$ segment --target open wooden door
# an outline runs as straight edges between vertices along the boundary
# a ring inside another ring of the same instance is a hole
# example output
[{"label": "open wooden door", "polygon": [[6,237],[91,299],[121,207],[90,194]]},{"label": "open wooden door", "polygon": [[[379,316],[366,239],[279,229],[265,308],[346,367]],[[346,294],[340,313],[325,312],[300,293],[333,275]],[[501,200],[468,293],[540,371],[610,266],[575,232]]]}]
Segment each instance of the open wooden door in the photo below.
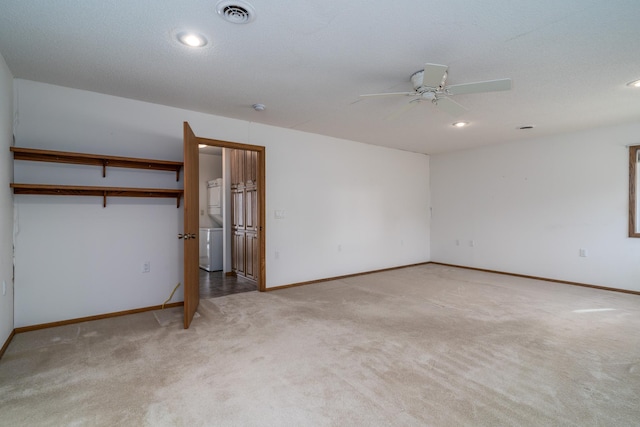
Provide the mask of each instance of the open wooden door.
[{"label": "open wooden door", "polygon": [[182,236],[184,242],[184,329],[188,329],[199,304],[199,267],[198,263],[199,257],[199,247],[198,243],[199,237],[199,219],[198,215],[199,203],[199,161],[198,140],[187,122],[184,122],[184,228]]}]

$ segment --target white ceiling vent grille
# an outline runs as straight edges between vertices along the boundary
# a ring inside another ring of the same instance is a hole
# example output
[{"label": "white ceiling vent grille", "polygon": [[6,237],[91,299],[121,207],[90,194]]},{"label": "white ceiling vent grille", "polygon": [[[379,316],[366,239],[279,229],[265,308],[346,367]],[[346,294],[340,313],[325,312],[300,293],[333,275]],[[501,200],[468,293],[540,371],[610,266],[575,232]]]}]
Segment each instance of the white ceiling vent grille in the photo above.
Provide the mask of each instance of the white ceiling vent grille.
[{"label": "white ceiling vent grille", "polygon": [[229,22],[236,24],[245,24],[251,22],[255,19],[255,12],[252,6],[245,2],[237,0],[229,1],[225,0],[218,3],[216,7],[217,13],[224,19]]}]

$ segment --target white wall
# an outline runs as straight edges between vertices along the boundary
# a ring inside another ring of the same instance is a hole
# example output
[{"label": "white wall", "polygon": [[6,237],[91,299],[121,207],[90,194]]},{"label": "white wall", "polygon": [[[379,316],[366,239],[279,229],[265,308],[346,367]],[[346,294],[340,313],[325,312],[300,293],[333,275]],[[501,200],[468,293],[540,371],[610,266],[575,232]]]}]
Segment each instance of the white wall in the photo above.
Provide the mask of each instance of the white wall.
[{"label": "white wall", "polygon": [[210,228],[215,226],[213,220],[207,213],[208,197],[207,182],[214,179],[223,177],[222,166],[222,155],[206,154],[201,153],[199,156],[199,212],[199,226],[202,228]]},{"label": "white wall", "polygon": [[[428,156],[260,125],[251,125],[251,143],[267,146],[267,267],[268,283],[274,285],[292,283],[427,261],[429,257],[429,162]],[[276,209],[284,211],[285,219],[274,219]]]},{"label": "white wall", "polygon": [[[640,287],[640,239],[628,238],[628,145],[639,143],[640,123],[564,135],[472,150],[431,156],[431,189],[433,210],[431,247],[432,261],[639,291]],[[587,257],[579,257],[580,248],[588,249]],[[475,246],[468,245],[473,239]]]},{"label": "white wall", "polygon": [[[635,223],[635,228],[636,232],[640,232],[640,151],[637,151],[638,156],[636,159],[636,180],[635,187],[636,191],[635,196],[636,203],[635,210],[636,214]],[[637,142],[640,144],[640,141]]]},{"label": "white wall", "polygon": [[[429,261],[429,157],[337,139],[98,94],[16,79],[19,122],[15,130],[17,146],[174,160],[182,160],[182,122],[188,120],[197,136],[266,146],[266,227],[267,287]],[[15,196],[19,232],[16,238],[16,327],[161,304],[182,277],[182,249],[176,233],[181,232],[182,212],[171,199],[110,199],[105,209],[92,197]],[[104,180],[99,171],[89,167],[29,162],[15,162],[16,182],[134,186],[181,187],[172,173],[111,169]],[[141,264],[151,260],[151,273],[141,274]],[[284,209],[287,217],[276,220],[273,212]],[[182,299],[179,291],[173,301]]]},{"label": "white wall", "polygon": [[[12,193],[9,187],[13,175],[12,157],[8,148],[12,145],[13,99],[13,78],[2,56],[0,56],[0,348],[14,329],[14,307],[13,274],[13,214]],[[6,284],[6,294],[2,294],[2,281]]]}]

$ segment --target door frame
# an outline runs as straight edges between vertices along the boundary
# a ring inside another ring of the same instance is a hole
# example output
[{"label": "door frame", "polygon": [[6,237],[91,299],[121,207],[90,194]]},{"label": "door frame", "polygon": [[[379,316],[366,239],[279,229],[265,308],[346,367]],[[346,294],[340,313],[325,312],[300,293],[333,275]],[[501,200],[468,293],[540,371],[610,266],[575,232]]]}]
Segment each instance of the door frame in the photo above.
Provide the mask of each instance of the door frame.
[{"label": "door frame", "polygon": [[262,292],[266,291],[266,205],[266,198],[265,194],[266,182],[266,160],[265,158],[266,148],[263,146],[199,137],[197,137],[200,144],[216,147],[241,150],[254,151],[258,153],[257,165],[258,169],[258,201],[259,207],[258,211],[259,221],[259,227],[258,231],[259,241],[259,261],[258,286],[258,290]]}]

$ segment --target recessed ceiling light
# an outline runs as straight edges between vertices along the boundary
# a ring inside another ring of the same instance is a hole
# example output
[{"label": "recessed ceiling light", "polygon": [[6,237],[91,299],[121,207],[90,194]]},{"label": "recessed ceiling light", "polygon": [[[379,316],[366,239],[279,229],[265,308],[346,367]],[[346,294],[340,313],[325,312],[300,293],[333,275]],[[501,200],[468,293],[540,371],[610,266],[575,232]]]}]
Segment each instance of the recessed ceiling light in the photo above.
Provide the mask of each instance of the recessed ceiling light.
[{"label": "recessed ceiling light", "polygon": [[627,82],[627,86],[635,88],[640,88],[640,79],[634,81],[632,81],[628,83]]},{"label": "recessed ceiling light", "polygon": [[462,122],[456,122],[451,125],[459,128],[467,126],[470,123],[466,122],[464,122],[460,121]]},{"label": "recessed ceiling light", "polygon": [[219,15],[228,22],[236,24],[245,24],[251,22],[255,19],[255,9],[249,4],[240,0],[224,0],[217,3],[216,10]]},{"label": "recessed ceiling light", "polygon": [[253,104],[252,107],[255,111],[264,111],[266,108],[267,107],[263,104],[259,104],[259,103],[257,104]]},{"label": "recessed ceiling light", "polygon": [[187,46],[192,47],[204,47],[207,43],[207,39],[203,36],[199,34],[191,32],[180,32],[176,36],[179,42]]}]

